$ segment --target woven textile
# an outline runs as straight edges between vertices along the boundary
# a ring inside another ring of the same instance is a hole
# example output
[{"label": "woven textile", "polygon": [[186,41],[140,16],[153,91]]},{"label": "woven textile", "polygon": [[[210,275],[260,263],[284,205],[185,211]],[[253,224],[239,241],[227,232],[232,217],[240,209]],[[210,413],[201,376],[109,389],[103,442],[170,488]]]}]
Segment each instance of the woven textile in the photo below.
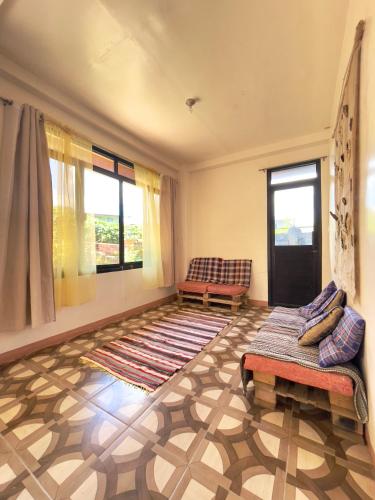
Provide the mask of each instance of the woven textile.
[{"label": "woven textile", "polygon": [[96,366],[129,383],[150,392],[155,390],[194,357],[217,335],[231,322],[232,317],[213,314],[205,314],[187,309],[168,315],[157,321],[147,324],[140,329],[130,331],[120,338],[90,352],[81,358],[82,362]]},{"label": "woven textile", "polygon": [[337,291],[336,285],[334,281],[331,281],[314,300],[310,303],[306,305],[299,308],[299,313],[307,319],[311,319],[318,314],[320,314],[321,307],[333,293]]},{"label": "woven textile", "polygon": [[220,277],[219,278],[218,283],[223,284],[244,286],[248,289],[250,285],[251,269],[252,261],[248,259],[233,259],[231,260],[224,260],[223,263]]},{"label": "woven textile", "polygon": [[365,329],[365,322],[361,316],[349,307],[345,307],[344,314],[334,331],[326,338],[319,343],[319,366],[326,367],[347,362],[351,360],[357,355],[363,340]]},{"label": "woven textile", "polygon": [[201,257],[197,258],[193,258],[190,263],[189,268],[186,279],[188,281],[197,281],[217,283],[221,273],[223,260],[222,258],[212,257]]},{"label": "woven textile", "polygon": [[273,325],[271,316],[269,317],[265,325],[261,328],[243,356],[241,364],[241,371],[243,384],[245,391],[249,381],[252,379],[252,371],[244,369],[244,364],[247,352],[271,358],[294,363],[314,370],[331,372],[350,376],[354,383],[354,404],[357,415],[360,421],[364,423],[368,421],[368,410],[366,394],[363,380],[360,372],[356,366],[351,363],[346,363],[324,368],[319,365],[319,346],[300,346],[298,343],[299,328],[289,328],[285,322],[281,324],[277,318],[278,314],[284,316],[284,318],[296,316],[295,309],[292,309],[290,314],[285,311],[286,308],[275,308],[275,313],[276,321]]},{"label": "woven textile", "polygon": [[359,94],[360,90],[361,56],[361,47],[364,30],[364,21],[360,21],[357,25],[354,44],[345,75],[333,137],[334,141],[334,160],[333,165],[335,173],[334,207],[335,233],[334,275],[339,285],[344,288],[353,301],[356,293],[356,288],[358,252],[358,217],[359,195],[359,144],[358,139],[360,135],[360,103]]}]

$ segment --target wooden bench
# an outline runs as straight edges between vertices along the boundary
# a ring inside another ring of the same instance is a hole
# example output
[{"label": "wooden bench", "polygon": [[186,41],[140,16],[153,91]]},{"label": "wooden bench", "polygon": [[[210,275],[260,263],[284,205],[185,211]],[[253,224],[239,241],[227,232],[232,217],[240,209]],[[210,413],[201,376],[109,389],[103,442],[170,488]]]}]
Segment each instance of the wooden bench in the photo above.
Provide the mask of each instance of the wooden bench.
[{"label": "wooden bench", "polygon": [[226,304],[231,306],[231,310],[236,313],[241,305],[246,299],[246,295],[250,285],[251,265],[252,260],[244,259],[225,260],[220,258],[194,258],[190,263],[188,273],[185,281],[177,284],[178,293],[177,296],[179,305],[183,303],[184,299],[192,299],[201,301],[203,305],[207,307],[212,304]]},{"label": "wooden bench", "polygon": [[353,401],[353,380],[348,376],[330,372],[323,372],[312,369],[290,362],[282,361],[254,354],[245,354],[244,368],[253,372],[253,379],[255,391],[254,403],[267,408],[275,408],[278,395],[291,398],[302,403],[308,404],[330,412],[332,423],[342,429],[363,435],[363,424],[358,420]]}]

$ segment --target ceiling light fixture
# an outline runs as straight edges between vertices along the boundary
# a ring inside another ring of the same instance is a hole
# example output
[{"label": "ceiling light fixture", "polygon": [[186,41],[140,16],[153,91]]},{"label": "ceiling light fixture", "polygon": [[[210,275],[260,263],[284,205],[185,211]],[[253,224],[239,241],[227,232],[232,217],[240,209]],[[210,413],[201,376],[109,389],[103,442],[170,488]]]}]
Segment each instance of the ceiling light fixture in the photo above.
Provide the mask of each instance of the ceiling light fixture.
[{"label": "ceiling light fixture", "polygon": [[190,112],[192,112],[192,109],[193,107],[200,99],[196,97],[192,98],[191,96],[191,98],[187,98],[185,102],[186,106],[188,107]]}]

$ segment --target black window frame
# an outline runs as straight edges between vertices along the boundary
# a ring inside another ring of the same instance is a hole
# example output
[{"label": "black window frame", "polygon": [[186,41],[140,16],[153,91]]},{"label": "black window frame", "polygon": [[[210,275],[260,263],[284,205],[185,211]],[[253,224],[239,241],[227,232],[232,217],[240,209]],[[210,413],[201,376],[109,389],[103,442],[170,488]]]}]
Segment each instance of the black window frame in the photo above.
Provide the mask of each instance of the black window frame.
[{"label": "black window frame", "polygon": [[125,159],[96,146],[92,146],[92,151],[102,156],[106,157],[114,162],[114,171],[112,172],[97,166],[93,163],[93,169],[94,171],[115,179],[119,181],[119,260],[119,264],[106,264],[96,265],[97,273],[102,273],[119,271],[142,268],[143,266],[143,261],[124,262],[125,254],[124,229],[124,221],[123,217],[124,213],[123,186],[123,182],[135,185],[135,181],[124,176],[118,173],[118,164],[120,163],[134,169],[134,164],[128,160]]}]

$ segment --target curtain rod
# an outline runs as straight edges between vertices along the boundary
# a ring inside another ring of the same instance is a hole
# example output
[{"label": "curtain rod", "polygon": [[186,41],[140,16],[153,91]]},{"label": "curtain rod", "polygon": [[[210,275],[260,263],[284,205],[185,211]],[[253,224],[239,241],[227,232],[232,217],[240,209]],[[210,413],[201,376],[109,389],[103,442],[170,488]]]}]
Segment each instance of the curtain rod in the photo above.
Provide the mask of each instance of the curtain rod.
[{"label": "curtain rod", "polygon": [[[257,170],[260,172],[266,172],[269,170],[271,170],[277,168],[282,168],[283,166],[273,166],[269,167],[265,167]],[[316,156],[315,158],[304,160],[300,163],[305,163],[316,160]],[[291,166],[295,165],[297,168],[299,164],[297,161],[297,163],[288,165],[285,165],[285,168]],[[321,160],[325,160],[329,157],[327,156],[323,156],[318,158]]]},{"label": "curtain rod", "polygon": [[13,104],[13,100],[0,96],[0,102],[1,100],[4,106],[7,105],[11,105]]},{"label": "curtain rod", "polygon": [[[76,131],[70,127],[56,120],[52,117],[45,113],[43,113],[44,118],[49,121],[60,127],[65,131],[76,135],[81,137],[99,148],[104,149],[103,147],[97,144],[92,140],[86,136]],[[15,102],[13,100],[0,96],[0,100],[4,106],[11,105]],[[162,175],[157,171],[149,167],[145,167],[144,165],[140,165],[142,166],[160,175]],[[138,163],[125,157],[121,157],[124,159],[132,163]],[[117,155],[116,153],[112,152],[112,154]]]}]

